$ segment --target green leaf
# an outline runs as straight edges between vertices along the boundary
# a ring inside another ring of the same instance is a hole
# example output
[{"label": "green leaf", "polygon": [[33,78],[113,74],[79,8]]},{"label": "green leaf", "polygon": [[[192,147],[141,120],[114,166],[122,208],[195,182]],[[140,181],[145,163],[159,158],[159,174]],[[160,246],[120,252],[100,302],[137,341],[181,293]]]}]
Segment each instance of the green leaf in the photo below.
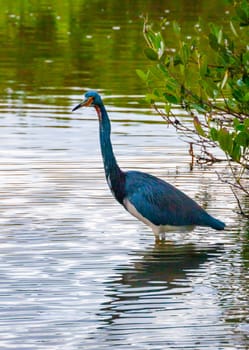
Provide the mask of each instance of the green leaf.
[{"label": "green leaf", "polygon": [[247,92],[244,96],[243,101],[245,102],[249,102],[249,92]]},{"label": "green leaf", "polygon": [[202,79],[200,82],[200,84],[208,96],[212,98],[216,98],[218,94],[218,88],[217,86],[211,78],[205,78],[207,79]]},{"label": "green leaf", "polygon": [[237,162],[239,162],[241,157],[241,148],[234,140],[233,145],[233,146],[231,154],[230,154],[233,160]]},{"label": "green leaf", "polygon": [[158,59],[158,54],[151,48],[146,48],[145,47],[144,52],[147,58],[153,61],[159,60]]},{"label": "green leaf", "polygon": [[172,107],[170,103],[166,103],[165,106],[165,111],[168,116],[170,112],[171,111],[171,107]]},{"label": "green leaf", "polygon": [[229,154],[231,153],[233,145],[233,141],[232,137],[229,133],[229,131],[225,128],[223,128],[218,131],[218,141],[222,150]]},{"label": "green leaf", "polygon": [[165,49],[165,44],[161,33],[159,32],[157,33],[155,33],[155,40],[153,42],[153,47],[155,51],[156,51],[159,58],[161,58],[163,56]]},{"label": "green leaf", "polygon": [[239,37],[239,36],[234,26],[233,22],[230,21],[230,27],[234,35],[234,36]]},{"label": "green leaf", "polygon": [[158,66],[157,65],[153,65],[155,66],[150,67],[149,72],[150,72],[152,77],[157,79],[158,81],[162,81],[163,78],[162,73]]},{"label": "green leaf", "polygon": [[227,69],[224,75],[223,79],[220,86],[220,87],[222,91],[225,86],[227,82],[229,75],[229,73]]},{"label": "green leaf", "polygon": [[247,3],[245,2],[247,1],[242,1],[242,2],[241,6],[236,9],[237,14],[241,22],[240,25],[243,26],[248,26],[249,24],[249,8]]},{"label": "green leaf", "polygon": [[207,73],[208,66],[207,63],[207,56],[205,55],[204,54],[201,58],[200,70],[200,74],[203,79]]},{"label": "green leaf", "polygon": [[244,131],[245,127],[243,123],[239,123],[235,128],[236,131]]},{"label": "green leaf", "polygon": [[178,85],[176,80],[173,78],[168,78],[166,82],[166,86],[165,87],[168,91],[169,92],[174,93],[176,94],[178,90],[179,85]]},{"label": "green leaf", "polygon": [[163,93],[163,95],[168,102],[172,104],[177,104],[179,102],[176,96],[168,93]]},{"label": "green leaf", "polygon": [[176,54],[173,59],[174,65],[175,66],[180,65],[178,64],[183,64],[183,62],[181,56],[178,54]]},{"label": "green leaf", "polygon": [[218,44],[221,44],[223,37],[223,32],[221,28],[218,33],[218,34],[217,38]]},{"label": "green leaf", "polygon": [[216,51],[217,51],[219,46],[218,43],[216,36],[214,34],[210,33],[209,36],[209,43],[212,49]]},{"label": "green leaf", "polygon": [[146,94],[145,99],[149,104],[154,104],[157,99],[157,97],[153,94]]},{"label": "green leaf", "polygon": [[141,78],[140,79],[146,82],[147,80],[147,74],[142,71],[143,70],[137,69],[136,71],[137,75]]},{"label": "green leaf", "polygon": [[213,127],[211,127],[210,132],[210,136],[213,141],[218,141],[218,130]]},{"label": "green leaf", "polygon": [[236,143],[240,146],[244,147],[248,147],[249,145],[249,134],[243,131],[241,131],[235,138]]},{"label": "green leaf", "polygon": [[205,109],[205,106],[200,104],[191,104],[192,108],[196,110],[198,112],[202,114],[207,112],[207,109]]},{"label": "green leaf", "polygon": [[236,128],[240,125],[240,123],[239,119],[235,117],[233,120],[233,127],[237,130]]},{"label": "green leaf", "polygon": [[[247,52],[243,52],[242,55],[242,63],[246,66],[248,66],[249,58],[249,51],[245,51]],[[249,86],[248,81],[246,82],[247,86]]]},{"label": "green leaf", "polygon": [[169,71],[166,67],[165,65],[160,63],[159,65],[158,63],[158,68],[163,74],[165,79],[166,79],[170,76]]},{"label": "green leaf", "polygon": [[190,53],[189,46],[184,43],[183,44],[183,45],[181,49],[181,57],[184,64],[188,64],[187,63],[189,59]]},{"label": "green leaf", "polygon": [[233,89],[232,92],[233,97],[238,101],[241,102],[243,101],[243,90],[235,89]]},{"label": "green leaf", "polygon": [[[245,128],[249,129],[249,118],[247,118],[244,120],[244,124]],[[249,130],[248,131],[249,133]]]}]

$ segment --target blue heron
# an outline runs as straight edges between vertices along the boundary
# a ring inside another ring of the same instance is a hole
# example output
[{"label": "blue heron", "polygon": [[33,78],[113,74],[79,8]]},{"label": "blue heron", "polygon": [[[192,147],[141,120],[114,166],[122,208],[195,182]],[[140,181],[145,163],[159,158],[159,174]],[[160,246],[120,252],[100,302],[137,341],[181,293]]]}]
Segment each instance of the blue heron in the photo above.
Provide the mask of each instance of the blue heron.
[{"label": "blue heron", "polygon": [[85,95],[83,101],[74,107],[72,112],[82,107],[95,107],[99,121],[99,128],[100,144],[103,160],[106,179],[109,187],[113,195],[120,204],[131,214],[151,228],[156,238],[164,237],[165,232],[175,228],[183,230],[187,229],[191,229],[197,226],[203,226],[210,227],[217,230],[222,230],[226,227],[224,223],[210,215],[193,200],[177,188],[161,179],[147,173],[136,171],[125,171],[121,170],[116,160],[113,150],[111,140],[111,127],[110,120],[100,95],[94,91],[88,91]]}]

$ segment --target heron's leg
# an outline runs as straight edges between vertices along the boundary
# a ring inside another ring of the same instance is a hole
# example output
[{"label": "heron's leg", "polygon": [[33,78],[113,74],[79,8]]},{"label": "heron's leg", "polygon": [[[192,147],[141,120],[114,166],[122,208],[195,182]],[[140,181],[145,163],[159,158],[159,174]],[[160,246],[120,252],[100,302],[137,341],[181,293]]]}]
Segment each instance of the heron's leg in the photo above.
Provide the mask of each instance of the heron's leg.
[{"label": "heron's leg", "polygon": [[165,232],[162,232],[160,236],[161,240],[161,241],[165,241]]},{"label": "heron's leg", "polygon": [[158,243],[160,242],[160,233],[156,231],[153,231],[155,239],[155,242]]},{"label": "heron's leg", "polygon": [[158,244],[158,242],[165,241],[165,232],[153,231],[155,238],[155,240]]}]

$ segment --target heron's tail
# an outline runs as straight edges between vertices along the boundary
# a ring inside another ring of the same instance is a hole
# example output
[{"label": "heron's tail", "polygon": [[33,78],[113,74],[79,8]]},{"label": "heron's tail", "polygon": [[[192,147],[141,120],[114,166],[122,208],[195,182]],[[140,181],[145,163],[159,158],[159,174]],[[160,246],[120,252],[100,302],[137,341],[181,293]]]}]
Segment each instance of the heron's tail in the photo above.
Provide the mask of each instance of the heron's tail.
[{"label": "heron's tail", "polygon": [[210,223],[210,227],[214,228],[212,229],[220,230],[224,230],[225,226],[226,226],[225,223],[224,223],[221,221],[212,217],[212,219]]},{"label": "heron's tail", "polygon": [[224,229],[226,225],[221,221],[213,217],[207,213],[205,211],[204,217],[202,214],[201,222],[202,220],[202,224],[200,225],[207,226],[208,226],[216,230],[224,230]]}]

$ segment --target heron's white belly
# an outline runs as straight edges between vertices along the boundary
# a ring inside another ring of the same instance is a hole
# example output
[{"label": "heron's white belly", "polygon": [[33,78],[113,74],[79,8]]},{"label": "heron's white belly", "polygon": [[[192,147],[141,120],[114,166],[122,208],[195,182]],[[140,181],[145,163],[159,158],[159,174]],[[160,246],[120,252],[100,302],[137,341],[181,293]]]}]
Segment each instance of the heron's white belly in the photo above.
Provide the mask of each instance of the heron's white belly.
[{"label": "heron's white belly", "polygon": [[193,226],[182,226],[162,225],[156,225],[151,222],[146,218],[139,213],[135,207],[128,199],[124,199],[123,203],[128,212],[139,220],[141,221],[152,229],[153,233],[157,236],[161,233],[177,231],[185,232],[190,231],[195,227]]}]

